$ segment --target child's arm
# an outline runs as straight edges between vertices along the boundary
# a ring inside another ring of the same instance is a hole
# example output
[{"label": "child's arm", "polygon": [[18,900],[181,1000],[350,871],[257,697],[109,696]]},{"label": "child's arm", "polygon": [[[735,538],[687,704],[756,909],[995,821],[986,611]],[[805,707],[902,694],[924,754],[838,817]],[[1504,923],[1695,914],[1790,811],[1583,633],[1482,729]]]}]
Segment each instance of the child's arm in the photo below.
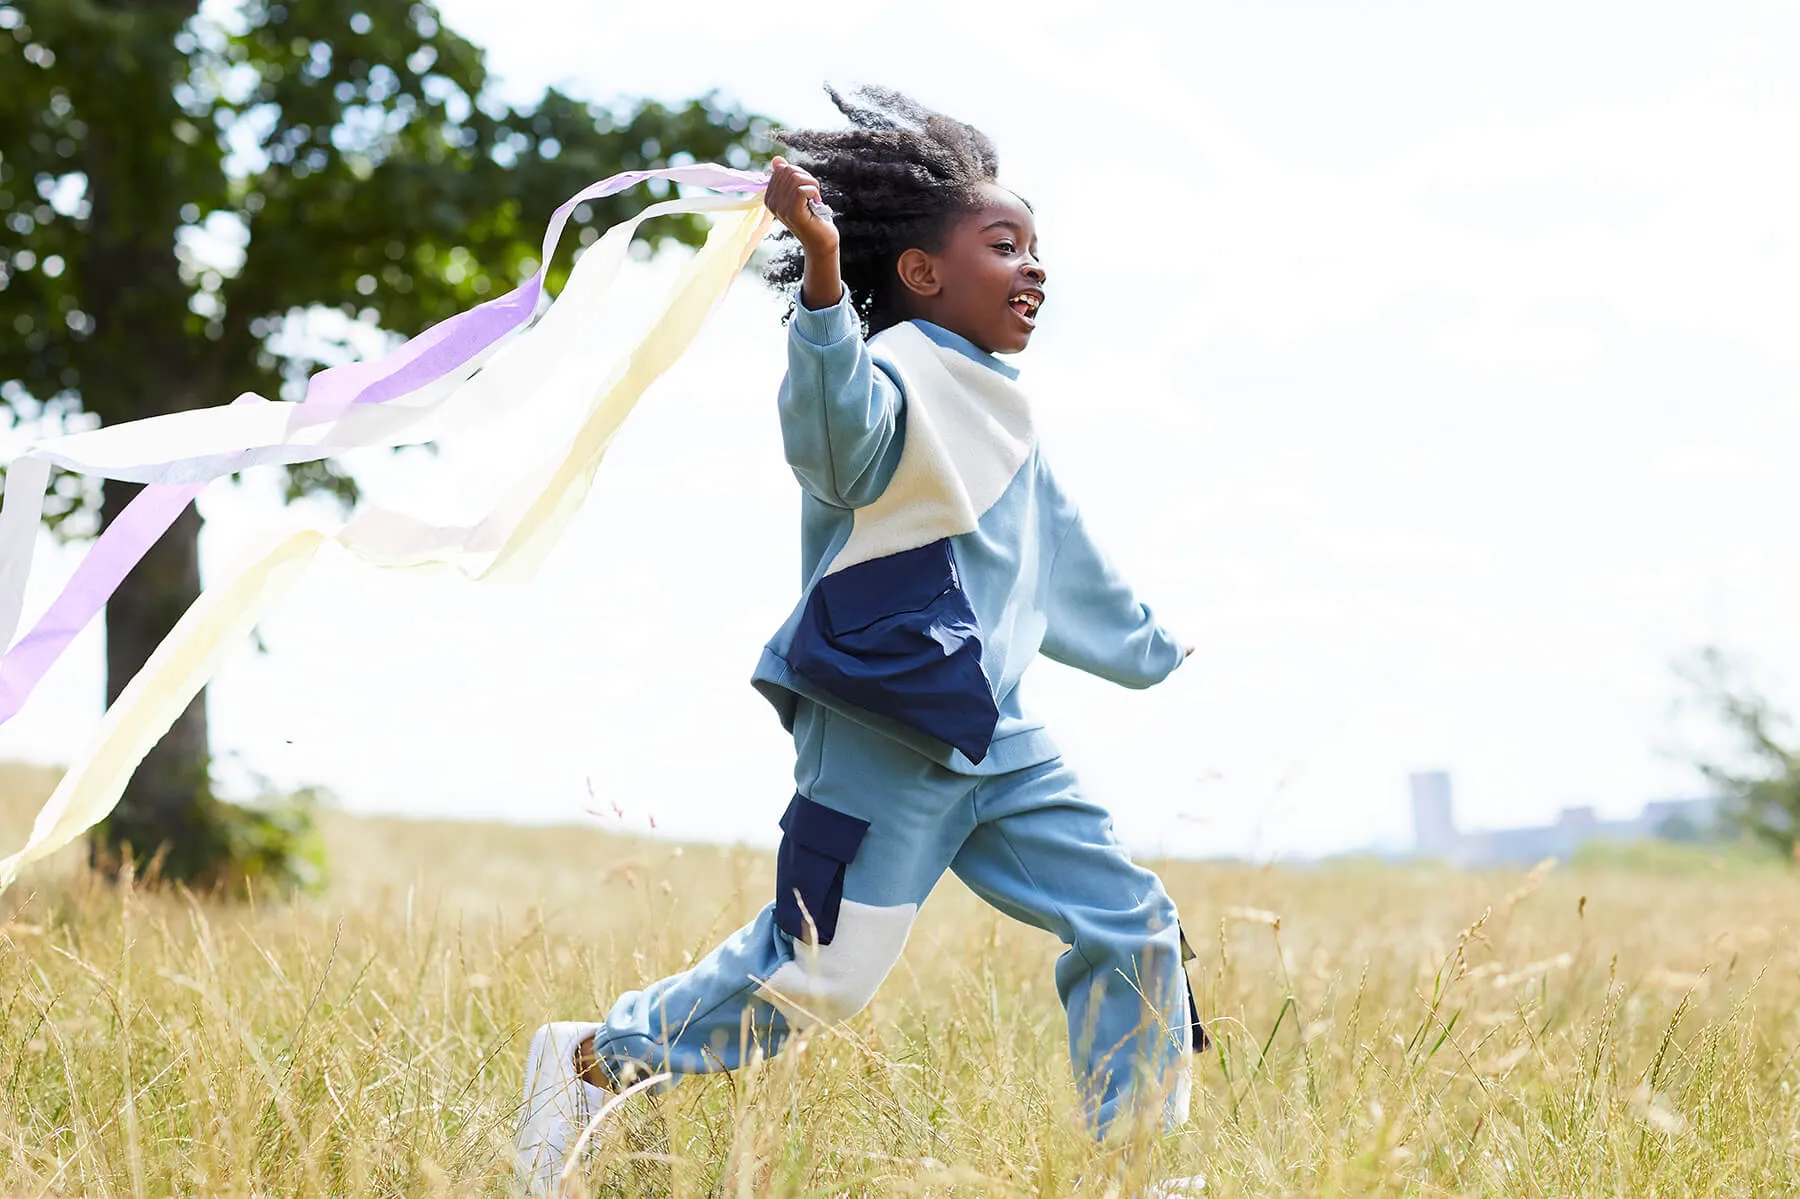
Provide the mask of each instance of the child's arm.
[{"label": "child's arm", "polygon": [[1144,688],[1164,680],[1190,652],[1160,625],[1150,609],[1141,603],[1115,567],[1092,540],[1078,512],[1071,512],[1068,526],[1052,564],[1046,608],[1047,629],[1041,647],[1045,656],[1129,688]]},{"label": "child's arm", "polygon": [[903,397],[897,383],[875,364],[862,339],[858,320],[841,281],[836,227],[808,205],[820,197],[816,179],[776,157],[764,202],[800,241],[804,254],[802,286],[789,331],[788,348],[789,369],[780,390],[779,409],[787,460],[803,488],[827,504],[852,508],[872,503],[885,488],[899,459],[902,441]]}]

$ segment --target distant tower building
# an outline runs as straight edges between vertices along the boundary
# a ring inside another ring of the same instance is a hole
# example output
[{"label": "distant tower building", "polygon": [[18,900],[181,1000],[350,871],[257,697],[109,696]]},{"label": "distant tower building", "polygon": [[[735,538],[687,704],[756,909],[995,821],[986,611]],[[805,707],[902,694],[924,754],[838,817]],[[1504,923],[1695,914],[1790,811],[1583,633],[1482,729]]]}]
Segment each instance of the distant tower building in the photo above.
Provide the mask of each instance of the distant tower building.
[{"label": "distant tower building", "polygon": [[1599,822],[1596,808],[1591,805],[1564,806],[1558,816],[1556,827],[1576,838],[1586,838],[1592,834]]},{"label": "distant tower building", "polygon": [[1421,856],[1451,858],[1456,856],[1460,839],[1455,824],[1450,773],[1444,771],[1414,772],[1410,777],[1411,800],[1416,852]]}]

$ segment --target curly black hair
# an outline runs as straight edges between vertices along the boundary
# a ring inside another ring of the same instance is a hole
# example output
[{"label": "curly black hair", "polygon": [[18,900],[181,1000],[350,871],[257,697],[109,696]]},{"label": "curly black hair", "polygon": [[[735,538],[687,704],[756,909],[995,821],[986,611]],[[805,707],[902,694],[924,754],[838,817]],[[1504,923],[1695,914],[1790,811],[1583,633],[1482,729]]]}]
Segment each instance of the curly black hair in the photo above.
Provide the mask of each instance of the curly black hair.
[{"label": "curly black hair", "polygon": [[[895,264],[908,247],[937,251],[951,219],[977,205],[981,186],[997,180],[997,153],[989,137],[973,127],[927,108],[897,90],[868,86],[856,88],[850,98],[829,85],[824,89],[853,127],[846,130],[776,130],[772,138],[792,152],[790,160],[818,178],[824,202],[832,209],[840,237],[840,273],[868,336],[906,319]],[[783,231],[786,244],[764,273],[767,282],[790,293],[790,316],[804,268],[802,247]]]}]

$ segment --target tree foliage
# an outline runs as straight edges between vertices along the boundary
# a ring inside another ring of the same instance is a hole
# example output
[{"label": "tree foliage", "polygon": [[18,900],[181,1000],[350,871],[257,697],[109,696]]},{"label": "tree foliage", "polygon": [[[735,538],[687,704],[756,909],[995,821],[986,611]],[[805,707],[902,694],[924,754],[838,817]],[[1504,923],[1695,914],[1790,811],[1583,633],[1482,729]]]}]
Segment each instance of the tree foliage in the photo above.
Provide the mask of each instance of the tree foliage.
[{"label": "tree foliage", "polygon": [[[761,148],[766,122],[710,94],[685,104],[595,105],[552,90],[527,110],[492,101],[481,50],[442,24],[432,5],[404,0],[252,0],[217,21],[201,15],[195,2],[18,0],[0,14],[0,288],[0,400],[22,415],[87,412],[106,424],[226,400],[243,391],[290,395],[322,359],[349,354],[352,323],[407,335],[513,285],[534,266],[545,217],[565,195],[607,173],[697,158],[746,164]],[[578,239],[625,217],[643,201],[629,194],[583,206],[573,223]],[[323,485],[353,497],[354,486],[321,464],[295,468],[295,490]],[[651,236],[693,243],[703,231],[697,217],[659,221]],[[54,514],[67,517],[93,498],[68,484]],[[323,307],[345,320],[297,329],[303,313]]]},{"label": "tree foliage", "polygon": [[1737,752],[1727,761],[1706,758],[1697,764],[1704,776],[1719,788],[1724,800],[1723,817],[1731,825],[1791,861],[1800,860],[1800,748],[1794,747],[1792,722],[1742,676],[1742,672],[1717,647],[1708,647],[1680,669],[1702,703],[1718,717],[1737,741]]}]

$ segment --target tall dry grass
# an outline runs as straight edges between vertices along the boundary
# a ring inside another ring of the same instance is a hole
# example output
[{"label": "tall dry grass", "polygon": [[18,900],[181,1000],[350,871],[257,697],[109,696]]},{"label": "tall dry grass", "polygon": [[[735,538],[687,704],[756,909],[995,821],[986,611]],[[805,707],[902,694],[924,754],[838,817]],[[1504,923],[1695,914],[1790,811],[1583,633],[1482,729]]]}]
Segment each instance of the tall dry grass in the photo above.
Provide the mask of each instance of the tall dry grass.
[{"label": "tall dry grass", "polygon": [[[1077,1131],[1049,938],[994,915],[951,881],[931,901],[900,967],[866,1014],[740,1075],[694,1080],[609,1127],[585,1185],[602,1193],[752,1196],[1133,1194],[1153,1174],[1204,1172],[1212,1195],[1768,1195],[1800,1193],[1796,1058],[1800,1053],[1800,885],[1783,870],[1689,855],[1663,860],[1657,873],[1603,866],[1498,875],[1349,864],[1306,870],[1171,862],[1163,870],[1201,953],[1194,975],[1218,1047],[1202,1061],[1193,1122],[1181,1135],[1096,1148]],[[0,902],[0,1193],[30,1195],[504,1193],[525,1038],[543,1019],[592,1016],[618,991],[683,966],[756,909],[772,889],[771,860],[750,851],[629,841],[582,830],[545,830],[328,817],[334,880],[323,895],[280,903],[219,903],[91,884],[71,859],[43,868]],[[0,837],[16,845],[48,774],[0,773]]]}]

